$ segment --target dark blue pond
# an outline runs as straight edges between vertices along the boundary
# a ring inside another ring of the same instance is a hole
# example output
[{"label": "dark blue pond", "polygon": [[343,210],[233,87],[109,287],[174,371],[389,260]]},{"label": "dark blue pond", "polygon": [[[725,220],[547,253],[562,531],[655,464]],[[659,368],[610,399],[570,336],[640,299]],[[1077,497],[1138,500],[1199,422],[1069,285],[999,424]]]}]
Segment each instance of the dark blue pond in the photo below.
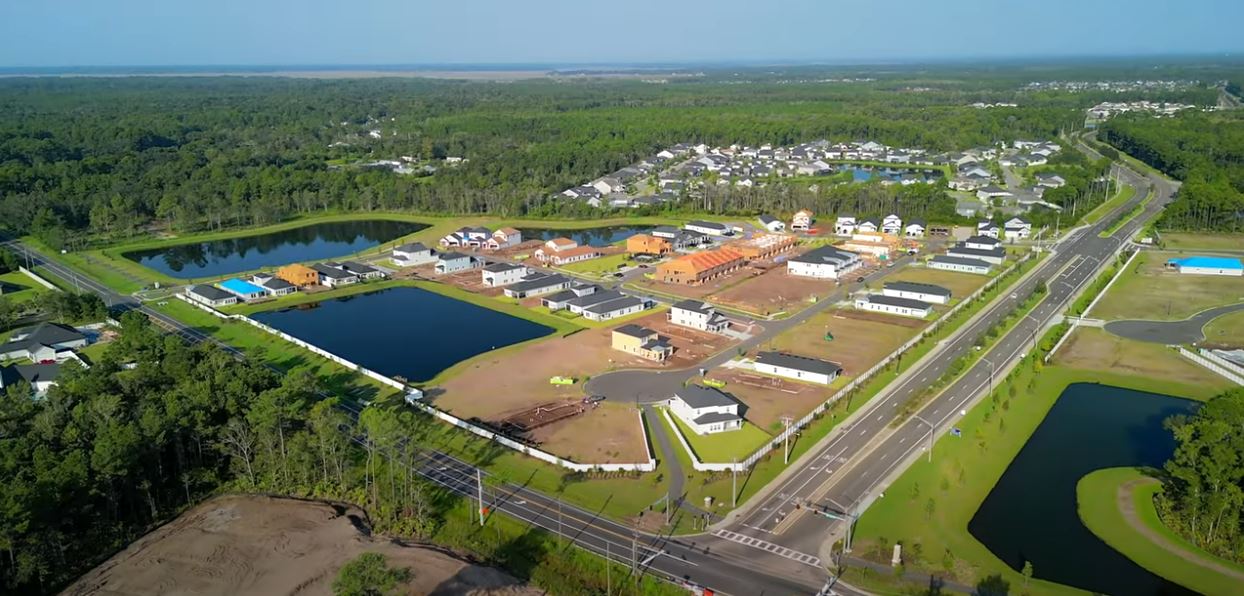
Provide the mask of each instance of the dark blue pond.
[{"label": "dark blue pond", "polygon": [[304,261],[338,258],[365,250],[426,228],[425,224],[387,220],[369,220],[321,223],[265,234],[164,247],[127,253],[123,256],[171,277],[186,279],[218,277],[234,273]]},{"label": "dark blue pond", "polygon": [[1080,383],[1068,386],[969,522],[969,532],[1015,570],[1021,570],[1025,561],[1032,562],[1035,577],[1099,593],[1139,596],[1194,593],[1141,568],[1092,534],[1078,518],[1075,487],[1082,477],[1098,469],[1125,466],[1161,467],[1176,447],[1171,433],[1163,428],[1163,421],[1172,415],[1193,413],[1198,404],[1189,400],[1095,384]]},{"label": "dark blue pond", "polygon": [[401,376],[412,382],[427,381],[455,363],[494,349],[547,335],[553,328],[414,287],[400,287],[251,315],[257,320],[360,365],[388,376]]},{"label": "dark blue pond", "polygon": [[547,240],[559,237],[567,237],[581,245],[604,247],[625,240],[631,236],[649,231],[654,226],[609,226],[593,228],[564,230],[535,228],[531,229],[520,229],[524,240],[531,239]]}]

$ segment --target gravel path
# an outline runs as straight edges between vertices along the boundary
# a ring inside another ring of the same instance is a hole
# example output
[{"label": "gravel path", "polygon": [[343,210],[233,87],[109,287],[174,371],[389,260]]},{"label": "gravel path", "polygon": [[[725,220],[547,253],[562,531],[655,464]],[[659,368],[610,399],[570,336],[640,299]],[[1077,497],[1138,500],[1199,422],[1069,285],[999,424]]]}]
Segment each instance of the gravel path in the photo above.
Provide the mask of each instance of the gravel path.
[{"label": "gravel path", "polygon": [[1116,497],[1119,509],[1127,523],[1136,531],[1171,555],[1182,559],[1195,565],[1209,569],[1217,573],[1244,581],[1244,573],[1216,561],[1207,559],[1197,553],[1188,550],[1182,546],[1173,542],[1141,521],[1138,516],[1132,494],[1133,489],[1139,485],[1159,482],[1152,478],[1144,478],[1129,481],[1119,486]]}]

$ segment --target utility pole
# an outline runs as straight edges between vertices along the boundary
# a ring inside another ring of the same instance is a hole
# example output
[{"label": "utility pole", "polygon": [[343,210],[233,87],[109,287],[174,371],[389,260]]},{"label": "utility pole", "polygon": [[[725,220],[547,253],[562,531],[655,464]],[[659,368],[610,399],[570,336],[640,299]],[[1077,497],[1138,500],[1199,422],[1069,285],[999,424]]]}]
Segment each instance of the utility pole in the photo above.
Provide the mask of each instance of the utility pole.
[{"label": "utility pole", "polygon": [[479,522],[482,527],[485,522],[485,517],[483,501],[482,469],[477,468],[477,482],[479,514]]},{"label": "utility pole", "polygon": [[732,508],[737,507],[737,455],[734,459],[732,467]]},{"label": "utility pole", "polygon": [[784,465],[788,465],[790,452],[789,447],[789,441],[791,433],[791,426],[794,420],[789,416],[782,416],[781,421],[785,429],[784,434],[785,438],[784,442],[785,446],[784,461]]}]

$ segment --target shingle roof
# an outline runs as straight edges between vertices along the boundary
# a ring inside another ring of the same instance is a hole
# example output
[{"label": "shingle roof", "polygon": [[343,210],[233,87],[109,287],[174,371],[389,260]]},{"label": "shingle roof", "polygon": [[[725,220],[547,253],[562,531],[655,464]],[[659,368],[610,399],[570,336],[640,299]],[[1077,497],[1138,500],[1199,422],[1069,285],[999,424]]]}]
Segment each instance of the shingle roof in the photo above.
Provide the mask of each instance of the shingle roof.
[{"label": "shingle roof", "polygon": [[213,301],[231,298],[236,298],[236,296],[219,288],[208,285],[196,285],[187,287],[187,292],[195,294],[209,301]]},{"label": "shingle roof", "polygon": [[422,243],[416,242],[402,245],[399,246],[394,249],[395,252],[402,252],[411,253],[428,251],[429,249]]},{"label": "shingle roof", "polygon": [[688,299],[677,302],[671,307],[683,310],[693,311],[702,314],[709,314],[713,308],[701,301]]},{"label": "shingle roof", "polygon": [[523,269],[524,267],[520,265],[504,262],[495,262],[484,267],[485,271],[497,273],[510,271],[518,269]]},{"label": "shingle roof", "polygon": [[824,246],[812,250],[799,256],[791,258],[790,261],[815,264],[834,264],[836,265],[851,261],[859,257],[857,254],[849,251],[845,251],[829,246]]},{"label": "shingle roof", "polygon": [[626,324],[613,330],[613,332],[618,333],[640,339],[646,338],[656,333],[654,331],[636,324]]},{"label": "shingle roof", "polygon": [[760,352],[755,359],[757,363],[798,370],[818,374],[835,375],[843,370],[840,366],[831,362],[802,356],[772,351],[770,352]]},{"label": "shingle roof", "polygon": [[692,408],[698,408],[733,405],[737,403],[731,397],[716,389],[692,384],[677,390],[674,395]]},{"label": "shingle roof", "polygon": [[951,256],[937,255],[932,258],[932,262],[984,268],[988,269],[992,266],[988,262],[972,258],[964,258]]},{"label": "shingle roof", "polygon": [[318,273],[327,277],[335,279],[342,279],[354,277],[358,277],[354,274],[325,264],[316,264],[311,267]]},{"label": "shingle roof", "polygon": [[870,294],[867,298],[867,302],[878,304],[893,306],[897,307],[924,310],[931,308],[931,304],[921,301],[912,299],[897,297],[893,297],[880,294]]},{"label": "shingle roof", "polygon": [[[42,345],[52,345],[80,340],[86,338],[83,334],[72,327],[57,323],[40,323],[40,324],[20,329],[14,332],[12,336],[21,338],[7,342],[0,347],[0,351],[6,352],[23,349],[29,346]],[[229,294],[224,295],[228,297],[233,297]],[[221,291],[213,287],[214,291]]]},{"label": "shingle roof", "polygon": [[529,276],[518,282],[508,287],[507,290],[515,292],[526,292],[531,290],[569,283],[569,280],[563,276],[558,274],[549,275],[539,274],[535,274]]},{"label": "shingle roof", "polygon": [[948,249],[948,253],[953,252],[954,256],[963,255],[971,257],[993,257],[998,258],[1005,257],[1006,252],[1005,249],[1000,247],[992,249],[979,249],[969,248],[962,246],[956,246]]},{"label": "shingle roof", "polygon": [[946,288],[932,284],[914,282],[896,281],[894,282],[888,282],[884,284],[884,289],[899,291],[920,293],[951,297],[951,291]]},{"label": "shingle roof", "polygon": [[700,425],[737,420],[742,419],[739,415],[726,412],[711,412],[700,416],[693,420],[695,424]]},{"label": "shingle roof", "polygon": [[603,314],[637,306],[643,304],[642,300],[638,298],[629,296],[623,296],[623,297],[595,304],[583,310],[595,314]]}]

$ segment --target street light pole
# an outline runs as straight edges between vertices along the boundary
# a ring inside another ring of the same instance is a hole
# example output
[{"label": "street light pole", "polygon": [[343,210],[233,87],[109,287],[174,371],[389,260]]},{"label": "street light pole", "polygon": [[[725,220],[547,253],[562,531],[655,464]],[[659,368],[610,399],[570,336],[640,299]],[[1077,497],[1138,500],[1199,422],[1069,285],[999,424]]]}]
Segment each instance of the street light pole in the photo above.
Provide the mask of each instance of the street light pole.
[{"label": "street light pole", "polygon": [[781,419],[785,429],[784,438],[785,449],[784,456],[784,465],[788,465],[790,452],[789,449],[789,441],[791,433],[790,431],[793,420],[790,416],[783,416]]}]

